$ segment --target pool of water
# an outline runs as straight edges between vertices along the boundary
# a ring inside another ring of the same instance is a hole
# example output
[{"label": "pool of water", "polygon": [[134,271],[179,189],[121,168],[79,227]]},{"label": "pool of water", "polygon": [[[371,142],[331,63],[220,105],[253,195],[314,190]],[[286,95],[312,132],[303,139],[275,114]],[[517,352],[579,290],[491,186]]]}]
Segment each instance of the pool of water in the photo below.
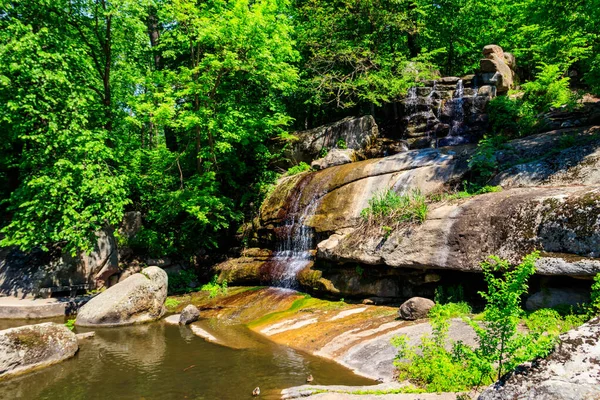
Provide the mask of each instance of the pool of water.
[{"label": "pool of water", "polygon": [[[72,359],[22,376],[0,381],[0,399],[111,399],[251,399],[253,389],[258,385],[261,389],[261,399],[278,399],[281,388],[304,384],[308,373],[314,376],[314,384],[368,385],[376,382],[355,375],[349,370],[331,361],[309,355],[271,342],[242,326],[219,326],[219,330],[235,348],[210,343],[192,333],[189,327],[173,326],[160,322],[128,327],[96,329],[96,336],[81,343],[79,353]],[[24,324],[16,322],[0,322],[0,329]]]}]

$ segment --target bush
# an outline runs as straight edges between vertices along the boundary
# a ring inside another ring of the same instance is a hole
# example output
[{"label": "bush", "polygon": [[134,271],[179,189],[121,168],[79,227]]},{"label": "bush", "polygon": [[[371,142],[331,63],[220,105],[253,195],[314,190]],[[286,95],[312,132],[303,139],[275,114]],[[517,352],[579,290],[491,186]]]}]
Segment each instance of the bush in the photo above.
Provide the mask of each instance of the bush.
[{"label": "bush", "polygon": [[452,343],[451,349],[447,350],[449,323],[449,319],[454,313],[455,305],[436,305],[431,314],[432,334],[423,336],[418,346],[409,346],[408,339],[405,335],[392,338],[392,343],[399,351],[393,364],[398,368],[399,380],[407,380],[423,388],[428,392],[451,392],[468,390],[475,386],[491,383],[491,379],[481,381],[477,359],[473,355],[473,351],[459,342]]},{"label": "bush", "polygon": [[600,273],[597,273],[594,279],[594,283],[591,288],[591,301],[590,305],[589,316],[592,317],[600,313]]},{"label": "bush", "polygon": [[492,178],[498,168],[498,162],[496,158],[496,153],[505,141],[505,137],[501,136],[496,136],[492,137],[486,137],[479,142],[476,150],[467,162],[473,176],[473,179],[477,185],[484,184]]},{"label": "bush", "polygon": [[428,212],[428,207],[425,196],[421,195],[420,191],[414,190],[408,194],[402,195],[398,194],[391,189],[385,191],[377,194],[369,200],[369,207],[362,210],[361,215],[365,220],[380,223],[384,221],[389,220],[399,223],[406,222],[411,222],[422,223],[426,220]]},{"label": "bush", "polygon": [[460,342],[451,342],[451,349],[447,350],[449,323],[450,318],[470,313],[469,305],[462,303],[437,304],[430,312],[433,331],[431,336],[424,336],[419,346],[409,346],[407,336],[394,337],[391,342],[399,351],[394,363],[399,372],[399,379],[408,380],[430,392],[453,391],[462,391],[490,383],[523,362],[547,355],[555,344],[558,334],[582,322],[582,316],[569,316],[562,318],[556,310],[541,310],[524,319],[530,332],[521,332],[517,329],[524,312],[521,307],[521,298],[528,288],[527,281],[535,270],[535,263],[540,254],[535,252],[526,256],[518,266],[513,267],[505,260],[492,256],[481,265],[488,288],[486,293],[479,292],[487,302],[483,316],[483,321],[479,322],[464,318],[476,332],[479,348],[473,349]]},{"label": "bush", "polygon": [[218,281],[218,277],[216,274],[211,281],[201,287],[201,291],[209,291],[209,297],[212,298],[216,297],[222,294],[227,294],[228,287],[227,284],[227,280],[223,280],[219,285]]},{"label": "bush", "polygon": [[531,105],[536,112],[546,112],[552,107],[559,108],[557,107],[565,106],[570,109],[574,108],[576,104],[576,98],[569,86],[569,77],[562,77],[563,73],[560,66],[542,63],[539,68],[540,70],[536,76],[536,80],[522,84],[524,91],[523,102]]},{"label": "bush", "polygon": [[439,286],[435,289],[435,293],[434,300],[436,304],[459,303],[464,302],[464,290],[462,285],[458,285],[454,286],[446,286],[448,287]]},{"label": "bush", "polygon": [[310,171],[311,169],[310,165],[304,162],[300,162],[299,164],[289,168],[285,174],[285,176],[292,176],[303,172]]}]

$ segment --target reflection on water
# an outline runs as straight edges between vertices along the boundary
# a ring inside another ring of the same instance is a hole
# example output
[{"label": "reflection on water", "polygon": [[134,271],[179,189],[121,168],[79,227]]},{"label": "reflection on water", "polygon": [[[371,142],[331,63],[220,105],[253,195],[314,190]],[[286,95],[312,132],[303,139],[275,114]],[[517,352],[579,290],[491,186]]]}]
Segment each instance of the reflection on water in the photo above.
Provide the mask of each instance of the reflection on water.
[{"label": "reflection on water", "polygon": [[295,351],[287,347],[276,345],[240,326],[219,328],[224,334],[227,330],[228,342],[240,341],[242,349],[234,349],[210,343],[192,334],[188,327],[171,326],[161,323],[137,326],[96,330],[96,337],[83,342],[78,353],[74,358],[53,366],[19,377],[0,382],[0,399],[7,399],[179,399],[250,399],[253,387],[261,386],[261,399],[277,399],[281,388],[304,384],[307,374],[313,374],[316,384],[364,385],[374,382],[354,375],[348,370],[332,362]]}]

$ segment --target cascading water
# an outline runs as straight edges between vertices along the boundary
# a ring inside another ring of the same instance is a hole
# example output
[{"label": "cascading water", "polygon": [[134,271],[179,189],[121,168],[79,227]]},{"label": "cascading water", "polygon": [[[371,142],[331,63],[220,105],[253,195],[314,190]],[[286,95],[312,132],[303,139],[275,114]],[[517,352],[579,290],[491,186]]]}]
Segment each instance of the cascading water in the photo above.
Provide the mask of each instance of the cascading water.
[{"label": "cascading water", "polygon": [[314,247],[314,235],[313,228],[305,224],[316,210],[319,204],[319,197],[313,197],[309,204],[301,210],[297,210],[299,201],[302,193],[300,192],[295,200],[294,207],[297,211],[290,214],[278,231],[278,244],[277,249],[269,261],[271,282],[273,286],[291,289],[298,289],[297,275],[301,271],[313,261],[314,257],[312,251]]},{"label": "cascading water", "polygon": [[457,82],[457,85],[451,102],[452,110],[452,118],[450,122],[450,129],[447,136],[439,141],[439,146],[451,146],[460,144],[464,142],[464,139],[461,135],[464,125],[465,116],[464,107],[464,87],[462,79]]}]

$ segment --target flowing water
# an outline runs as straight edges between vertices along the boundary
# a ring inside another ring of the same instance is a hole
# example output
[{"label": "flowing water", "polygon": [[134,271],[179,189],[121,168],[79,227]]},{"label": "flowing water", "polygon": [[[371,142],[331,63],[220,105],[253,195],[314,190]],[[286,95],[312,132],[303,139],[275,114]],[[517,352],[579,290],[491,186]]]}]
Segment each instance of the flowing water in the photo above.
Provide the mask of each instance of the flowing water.
[{"label": "flowing water", "polygon": [[[104,400],[131,399],[208,399],[223,400],[252,399],[252,390],[258,385],[261,389],[261,399],[278,399],[281,388],[304,384],[308,373],[314,376],[314,384],[364,385],[373,383],[330,361],[299,352],[287,347],[275,344],[241,326],[230,326],[235,342],[245,344],[244,349],[234,349],[210,343],[194,335],[189,327],[172,326],[161,322],[128,327],[97,329],[95,338],[84,340],[76,356],[58,364],[14,378],[0,381],[0,399]],[[0,329],[23,324],[12,321],[8,324],[0,320]]]},{"label": "flowing water", "polygon": [[451,100],[452,114],[452,119],[450,123],[450,130],[447,136],[439,140],[439,146],[453,146],[465,143],[465,139],[462,135],[464,128],[465,115],[464,108],[464,87],[462,79],[457,82],[456,90]]},{"label": "flowing water", "polygon": [[320,202],[319,197],[315,196],[312,198],[308,205],[302,208],[299,203],[302,197],[302,191],[299,191],[293,200],[292,210],[284,222],[283,226],[278,229],[278,237],[277,250],[269,261],[269,273],[271,277],[271,285],[284,288],[293,289],[299,289],[297,278],[298,273],[308,266],[314,260],[313,249],[315,248],[313,228],[307,225],[308,219],[312,217]]}]

